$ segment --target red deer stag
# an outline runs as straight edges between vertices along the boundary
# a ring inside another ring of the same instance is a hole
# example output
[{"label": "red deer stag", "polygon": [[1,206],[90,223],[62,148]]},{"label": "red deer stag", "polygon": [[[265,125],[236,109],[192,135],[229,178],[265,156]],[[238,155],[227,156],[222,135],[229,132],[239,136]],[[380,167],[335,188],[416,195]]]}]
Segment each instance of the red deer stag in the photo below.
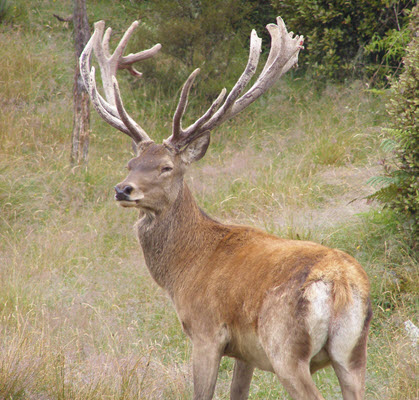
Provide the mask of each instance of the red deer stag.
[{"label": "red deer stag", "polygon": [[[123,52],[137,22],[128,29],[113,54],[109,52],[110,28],[104,34],[104,21],[96,22],[94,32],[80,59],[83,80],[96,110],[106,122],[131,137],[136,144],[137,156],[128,162],[129,176],[115,187],[115,197],[121,206],[138,208],[140,214],[136,229],[149,271],[154,279],[170,295],[184,331],[192,341],[194,400],[205,400],[213,397],[220,361],[223,356],[233,357],[235,361],[231,390],[231,400],[247,399],[254,367],[275,373],[292,398],[304,400],[324,399],[310,376],[317,370],[331,364],[335,370],[345,400],[361,399],[364,395],[367,337],[371,313],[368,278],[362,267],[348,254],[310,242],[281,239],[251,227],[222,224],[207,216],[198,206],[184,180],[184,174],[190,164],[204,157],[209,144],[211,130],[237,114],[258,98],[281,76],[296,64],[303,37],[288,33],[282,19],[278,17],[277,24],[269,24],[267,28],[272,38],[271,48],[266,64],[252,87],[245,94],[241,94],[255,72],[260,54],[261,40],[253,30],[250,41],[250,54],[246,68],[229,94],[224,89],[204,114],[186,129],[181,125],[191,86],[200,69],[194,70],[184,84],[173,120],[172,134],[161,144],[154,143],[140,126],[129,116],[124,108],[115,76],[118,69],[125,68],[134,74],[140,74],[131,66],[135,62],[152,56],[160,50],[160,45],[139,53],[123,56]],[[94,67],[90,67],[90,57],[93,49],[100,67],[106,100],[97,92]]]}]

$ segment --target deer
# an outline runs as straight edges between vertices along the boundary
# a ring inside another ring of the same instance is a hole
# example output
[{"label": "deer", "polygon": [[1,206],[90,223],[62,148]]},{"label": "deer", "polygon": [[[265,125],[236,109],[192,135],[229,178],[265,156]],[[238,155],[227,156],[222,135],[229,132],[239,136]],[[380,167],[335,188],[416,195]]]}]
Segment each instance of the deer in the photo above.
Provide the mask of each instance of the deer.
[{"label": "deer", "polygon": [[[155,143],[125,109],[116,77],[117,69],[128,69],[132,75],[142,75],[132,66],[136,62],[155,56],[161,48],[160,44],[135,54],[123,55],[127,43],[139,22],[133,22],[111,55],[109,48],[111,28],[105,29],[104,21],[95,22],[94,32],[80,57],[81,76],[95,109],[104,121],[131,138],[137,154],[127,164],[128,176],[115,186],[115,199],[121,207],[137,209],[139,214],[135,227],[147,267],[153,279],[167,294],[173,304],[183,330],[192,343],[193,400],[213,399],[220,361],[225,356],[234,358],[234,368],[230,392],[231,400],[243,400],[248,398],[254,368],[274,372],[292,399],[309,400],[324,399],[312,379],[312,374],[330,364],[336,373],[344,400],[358,400],[364,397],[368,332],[372,314],[367,273],[355,259],[342,251],[308,241],[280,238],[253,227],[221,223],[207,215],[198,205],[185,180],[185,174],[191,164],[201,159],[208,149],[212,130],[241,112],[263,94],[283,75],[297,64],[299,52],[303,45],[303,37],[288,31],[282,19],[278,17],[276,23],[266,27],[271,37],[271,45],[265,65],[252,86],[242,94],[257,69],[262,42],[254,30],[251,34],[249,56],[245,69],[229,93],[223,89],[204,114],[186,128],[181,125],[191,87],[200,69],[195,69],[184,83],[173,118],[171,135],[161,143]],[[98,91],[95,78],[95,67],[90,64],[92,51],[96,57],[101,73],[105,98]]]}]

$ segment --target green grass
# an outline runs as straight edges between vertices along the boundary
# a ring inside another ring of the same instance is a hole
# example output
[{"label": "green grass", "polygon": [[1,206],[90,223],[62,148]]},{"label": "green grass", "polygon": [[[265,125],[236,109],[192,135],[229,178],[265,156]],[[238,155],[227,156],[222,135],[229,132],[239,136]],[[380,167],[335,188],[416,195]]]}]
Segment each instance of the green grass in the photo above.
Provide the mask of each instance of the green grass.
[{"label": "green grass", "polygon": [[[36,1],[26,8],[22,1],[9,11],[9,22],[0,26],[0,288],[0,399],[191,399],[190,343],[182,332],[172,305],[149,276],[132,227],[137,217],[136,212],[115,207],[112,187],[125,176],[124,166],[131,156],[129,140],[92,115],[92,134],[88,167],[71,168],[69,162],[72,115],[72,54],[71,30],[52,18],[56,2]],[[288,77],[242,115],[213,133],[210,151],[201,162],[191,168],[188,180],[201,206],[216,219],[257,226],[286,237],[312,240],[343,249],[354,256],[364,265],[371,280],[374,315],[370,337],[367,379],[367,399],[417,399],[416,358],[402,324],[409,319],[417,325],[417,255],[412,253],[392,214],[369,208],[361,199],[373,190],[364,183],[375,173],[379,158],[378,133],[385,120],[384,99],[366,91],[360,82],[347,87],[334,85],[318,88],[308,81]],[[147,97],[147,81],[138,86],[121,75],[121,83],[128,108],[154,138],[159,140],[170,133],[171,118],[177,98]],[[121,31],[135,10],[123,2],[92,2],[89,6],[92,20],[106,18]],[[252,382],[251,399],[288,398],[274,376],[258,370]],[[326,399],[339,399],[338,383],[329,368],[316,374],[315,379]],[[227,399],[232,373],[232,361],[225,359],[220,369],[216,399]],[[198,100],[192,102],[187,118],[193,119],[201,110]],[[150,92],[159,93],[160,89],[155,87]]]}]

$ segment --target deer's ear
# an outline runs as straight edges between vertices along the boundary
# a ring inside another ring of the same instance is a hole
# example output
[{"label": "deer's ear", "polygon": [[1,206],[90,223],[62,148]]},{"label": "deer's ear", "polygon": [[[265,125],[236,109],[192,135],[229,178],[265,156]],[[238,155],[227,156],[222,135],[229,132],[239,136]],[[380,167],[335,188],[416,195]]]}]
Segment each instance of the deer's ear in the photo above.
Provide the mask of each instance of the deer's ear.
[{"label": "deer's ear", "polygon": [[181,158],[184,163],[189,164],[196,161],[200,160],[205,154],[208,148],[210,141],[210,133],[209,131],[195,139],[184,148],[180,153]]}]

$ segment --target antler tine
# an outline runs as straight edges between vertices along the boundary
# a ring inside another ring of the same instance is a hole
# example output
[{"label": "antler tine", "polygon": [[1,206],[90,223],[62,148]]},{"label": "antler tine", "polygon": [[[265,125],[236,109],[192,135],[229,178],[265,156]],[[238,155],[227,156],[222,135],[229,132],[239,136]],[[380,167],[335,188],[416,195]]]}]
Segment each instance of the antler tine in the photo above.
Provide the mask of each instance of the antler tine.
[{"label": "antler tine", "polygon": [[110,37],[112,33],[112,28],[110,27],[108,27],[105,32],[102,41],[102,46],[104,53],[107,58],[110,58],[111,56],[109,48],[109,45]]},{"label": "antler tine", "polygon": [[[138,130],[130,130],[123,122],[119,116],[115,106],[105,101],[98,91],[95,79],[95,69],[93,66],[89,72],[91,53],[96,47],[95,53],[97,58],[101,60],[102,71],[107,67],[106,60],[106,47],[97,46],[97,42],[99,42],[103,33],[104,25],[103,23],[97,23],[95,26],[95,31],[87,44],[80,57],[80,68],[82,77],[92,102],[93,106],[100,116],[109,124],[132,138],[137,143],[143,140],[150,140],[146,134],[141,128]],[[110,32],[108,29],[105,35],[109,37]],[[101,74],[105,75],[106,73]]]},{"label": "antler tine", "polygon": [[142,139],[140,136],[132,132],[123,122],[119,117],[115,117],[112,113],[108,111],[110,107],[104,107],[103,103],[107,104],[98,92],[95,79],[95,69],[93,66],[92,68],[90,76],[89,93],[92,103],[95,109],[102,118],[110,125],[131,137],[136,143],[140,142]]},{"label": "antler tine", "polygon": [[[147,50],[125,56],[122,55],[133,32],[138,25],[138,21],[134,21],[124,34],[113,54],[110,54],[109,47],[109,42],[112,30],[109,28],[104,32],[105,25],[104,21],[100,21],[94,24],[94,32],[82,53],[80,57],[80,68],[82,77],[95,109],[104,120],[111,125],[129,136],[137,143],[141,141],[149,141],[150,139],[146,133],[128,114],[123,105],[118,85],[115,77],[118,69],[128,69],[130,73],[136,76],[141,76],[141,74],[133,68],[132,64],[139,61],[152,57],[160,50],[162,45],[158,44]],[[95,69],[92,67],[90,72],[90,60],[92,49],[99,63],[106,100],[101,96],[96,87],[95,74]]]},{"label": "antler tine", "polygon": [[179,139],[179,135],[182,133],[181,122],[182,117],[186,108],[188,102],[188,98],[191,87],[197,75],[199,74],[200,70],[198,67],[190,75],[186,81],[182,89],[179,101],[173,119],[173,131],[172,133],[175,140]]},{"label": "antler tine", "polygon": [[[224,104],[219,108],[226,95],[226,90],[224,87],[219,95],[202,117],[184,131],[181,127],[181,119],[184,113],[188,100],[190,89],[196,76],[201,71],[197,69],[189,76],[183,87],[177,108],[173,120],[173,133],[165,142],[178,149],[182,147],[204,132],[212,129],[212,126],[216,124],[235,101],[256,71],[260,53],[261,44],[261,40],[253,29],[251,36],[249,58],[246,68],[225,100]],[[207,125],[211,122],[211,125]]]},{"label": "antler tine", "polygon": [[178,150],[205,132],[211,130],[237,114],[253,102],[271,87],[275,81],[297,63],[298,55],[303,43],[303,37],[298,35],[294,37],[292,33],[288,33],[283,21],[279,16],[276,24],[269,24],[267,28],[271,36],[271,47],[269,55],[263,70],[254,84],[245,94],[239,97],[255,72],[258,64],[261,45],[261,40],[253,29],[251,36],[248,62],[244,71],[222,105],[221,104],[225,97],[225,88],[204,115],[186,129],[180,127],[181,118],[185,110],[190,87],[196,75],[195,71],[188,79],[182,92],[178,107],[179,112],[175,113],[173,134],[165,142]]},{"label": "antler tine", "polygon": [[138,26],[138,21],[134,21],[127,30],[126,30],[124,34],[111,57],[115,59],[118,63],[120,59],[128,43],[128,42],[134,31]]},{"label": "antler tine", "polygon": [[279,37],[280,33],[279,29],[275,29],[275,27],[278,28],[275,24],[267,24],[266,28],[270,34],[271,38],[271,47],[269,53],[268,58],[263,69],[260,75],[264,75],[266,71],[274,62],[281,49],[281,44],[282,44]]},{"label": "antler tine", "polygon": [[118,84],[116,78],[112,75],[112,79],[114,90],[116,108],[107,103],[96,89],[95,74],[95,69],[92,67],[91,77],[92,87],[90,96],[93,104],[97,112],[101,115],[104,120],[112,126],[125,133],[133,139],[135,143],[139,143],[141,141],[149,141],[151,140],[147,134],[129,115],[126,111],[123,105]]},{"label": "antler tine", "polygon": [[264,68],[254,85],[235,103],[231,111],[230,118],[240,112],[264,93],[269,87],[292,67],[297,64],[299,51],[302,47],[303,41],[303,36],[298,36],[292,37],[292,33],[288,33],[282,18],[277,17],[277,25],[273,24],[267,25],[267,29],[271,36],[272,41],[271,50]]},{"label": "antler tine", "polygon": [[[206,112],[206,113],[193,124],[187,128],[184,132],[185,132],[185,136],[188,136],[193,132],[201,128],[214,114],[219,108],[221,104],[225,98],[227,92],[226,88],[223,88],[219,95]],[[201,129],[200,132],[204,132]]]},{"label": "antler tine", "polygon": [[[189,93],[194,80],[200,71],[199,68],[192,72],[183,86],[177,108],[173,118],[173,125],[172,134],[168,139],[164,140],[165,143],[179,150],[191,140],[191,133],[198,132],[197,134],[203,133],[199,129],[210,119],[220,106],[226,95],[226,90],[224,87],[219,95],[204,114],[193,124],[185,130],[181,127],[181,121],[188,102]],[[192,136],[196,138],[196,135]]]},{"label": "antler tine", "polygon": [[132,66],[133,63],[147,59],[153,57],[161,48],[161,44],[155,44],[152,48],[138,52],[134,54],[130,53],[129,55],[125,56],[122,55],[132,34],[138,25],[138,21],[134,21],[128,29],[123,36],[114,53],[111,57],[117,61],[117,69],[128,69],[131,74],[139,77],[143,74],[139,72]]},{"label": "antler tine", "polygon": [[234,103],[245,87],[251,79],[256,71],[260,56],[262,39],[257,36],[256,30],[252,30],[250,41],[250,48],[248,62],[244,71],[221,107],[203,128],[206,130],[210,130],[224,121],[229,118],[229,114],[227,114],[229,110],[234,104]]},{"label": "antler tine", "polygon": [[80,56],[79,63],[80,72],[84,85],[88,92],[90,92],[89,88],[90,86],[90,64],[91,54],[93,46],[93,43],[96,39],[98,32],[95,30],[88,42],[84,48]]},{"label": "antler tine", "polygon": [[104,100],[97,91],[95,79],[95,69],[93,66],[90,70],[90,60],[93,47],[93,43],[97,40],[100,35],[99,30],[95,30],[85,47],[80,57],[80,72],[86,89],[91,99],[93,106],[98,113],[107,123],[130,136],[132,135],[125,126],[118,120],[117,111]]},{"label": "antler tine", "polygon": [[131,135],[124,125],[117,122],[119,117],[116,108],[107,103],[96,89],[95,74],[95,68],[90,66],[90,60],[92,49],[92,43],[95,39],[93,35],[85,47],[80,57],[80,70],[84,85],[91,99],[93,105],[96,110],[105,120],[107,122],[118,129],[131,136]]},{"label": "antler tine", "polygon": [[137,144],[141,141],[149,141],[151,140],[143,129],[129,116],[124,107],[120,93],[119,86],[116,78],[113,75],[112,79],[114,87],[115,97],[115,101],[118,112],[120,117],[122,121],[131,133],[134,132],[139,132],[140,134],[136,138],[132,137]]}]

